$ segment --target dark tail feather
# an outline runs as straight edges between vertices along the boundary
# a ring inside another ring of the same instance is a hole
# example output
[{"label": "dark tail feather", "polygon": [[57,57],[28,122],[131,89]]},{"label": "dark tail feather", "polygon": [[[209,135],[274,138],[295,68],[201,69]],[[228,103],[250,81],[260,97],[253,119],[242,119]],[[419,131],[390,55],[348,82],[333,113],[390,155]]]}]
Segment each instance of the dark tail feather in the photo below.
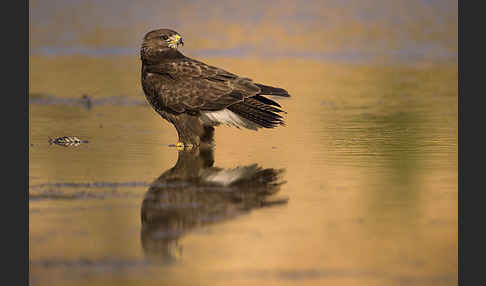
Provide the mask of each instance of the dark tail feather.
[{"label": "dark tail feather", "polygon": [[254,96],[250,98],[253,98],[261,102],[262,103],[269,105],[277,106],[278,107],[282,107],[278,103],[272,100],[262,96],[258,95]]},{"label": "dark tail feather", "polygon": [[286,97],[290,97],[289,93],[285,90],[281,88],[279,88],[268,86],[261,84],[256,84],[261,90],[260,94],[267,95],[281,96]]},{"label": "dark tail feather", "polygon": [[[245,99],[245,103],[246,103],[252,106],[252,107],[267,111],[271,112],[282,113],[280,112],[287,113],[282,110],[278,108],[268,104],[266,104],[254,97],[250,97]],[[267,98],[261,97],[265,99]]]},{"label": "dark tail feather", "polygon": [[240,102],[229,106],[227,108],[242,117],[262,127],[267,128],[273,128],[279,125],[284,125],[283,121],[282,116],[275,112],[284,112],[281,110],[276,108],[269,105],[266,105],[252,98],[247,98],[244,102]]}]

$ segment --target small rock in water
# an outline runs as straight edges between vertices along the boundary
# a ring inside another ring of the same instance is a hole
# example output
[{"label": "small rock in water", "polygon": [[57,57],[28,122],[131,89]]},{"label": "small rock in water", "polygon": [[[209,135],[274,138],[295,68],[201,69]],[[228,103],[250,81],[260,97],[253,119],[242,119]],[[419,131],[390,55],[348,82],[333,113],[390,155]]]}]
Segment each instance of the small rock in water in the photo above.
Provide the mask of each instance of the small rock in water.
[{"label": "small rock in water", "polygon": [[87,96],[89,95],[83,94],[81,98],[81,104],[84,105],[85,108],[89,110],[90,108],[91,110],[92,105],[92,101],[91,97]]},{"label": "small rock in water", "polygon": [[87,143],[90,141],[82,140],[74,136],[62,136],[64,137],[50,138],[48,140],[50,144],[54,144],[64,146],[66,147],[71,146],[77,146],[81,144],[82,143]]}]

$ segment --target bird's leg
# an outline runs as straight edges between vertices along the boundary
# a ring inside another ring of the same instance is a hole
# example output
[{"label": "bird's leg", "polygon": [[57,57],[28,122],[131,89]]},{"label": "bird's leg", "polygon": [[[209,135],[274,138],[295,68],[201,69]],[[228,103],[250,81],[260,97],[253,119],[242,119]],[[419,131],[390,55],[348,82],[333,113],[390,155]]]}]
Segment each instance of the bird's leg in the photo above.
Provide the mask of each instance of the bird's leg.
[{"label": "bird's leg", "polygon": [[199,120],[198,117],[185,114],[183,114],[174,119],[173,123],[178,133],[179,141],[176,146],[179,150],[186,149],[190,149],[194,148],[199,147],[201,141],[200,136],[204,133],[204,129]]},{"label": "bird's leg", "polygon": [[214,127],[209,125],[203,125],[203,133],[199,136],[200,140],[200,145],[203,146],[213,146],[214,140]]},{"label": "bird's leg", "polygon": [[190,150],[196,147],[196,146],[191,143],[188,143],[178,142],[175,146],[179,151],[184,150]]},{"label": "bird's leg", "polygon": [[185,133],[184,131],[180,131],[182,132],[179,132],[179,140],[176,146],[179,150],[187,149],[191,149],[196,147],[199,146],[199,136],[196,135],[191,133]]},{"label": "bird's leg", "polygon": [[178,143],[174,146],[178,149],[176,150],[184,150],[184,143],[180,142],[176,142]]}]

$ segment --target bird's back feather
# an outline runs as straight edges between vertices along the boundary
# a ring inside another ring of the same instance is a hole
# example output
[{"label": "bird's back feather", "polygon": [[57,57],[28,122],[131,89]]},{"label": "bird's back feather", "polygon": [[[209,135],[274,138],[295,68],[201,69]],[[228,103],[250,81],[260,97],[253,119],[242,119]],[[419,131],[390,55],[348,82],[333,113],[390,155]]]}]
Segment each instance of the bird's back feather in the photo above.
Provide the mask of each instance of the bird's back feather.
[{"label": "bird's back feather", "polygon": [[143,85],[150,85],[155,92],[152,100],[160,100],[159,106],[164,106],[177,114],[183,113],[200,114],[200,119],[204,124],[213,125],[223,124],[255,130],[259,128],[272,128],[280,125],[284,125],[279,104],[273,100],[262,95],[268,95],[286,97],[291,96],[284,89],[256,83],[248,78],[241,77],[226,71],[189,58],[170,59],[144,66],[144,72]]}]

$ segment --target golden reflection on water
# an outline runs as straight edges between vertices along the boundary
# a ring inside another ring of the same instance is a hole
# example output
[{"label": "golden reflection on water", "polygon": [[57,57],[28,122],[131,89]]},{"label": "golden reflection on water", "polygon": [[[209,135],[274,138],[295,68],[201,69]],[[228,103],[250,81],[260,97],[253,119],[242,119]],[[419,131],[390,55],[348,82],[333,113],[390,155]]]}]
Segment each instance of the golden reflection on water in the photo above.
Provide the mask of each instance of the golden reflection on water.
[{"label": "golden reflection on water", "polygon": [[[265,169],[286,169],[278,195],[288,198],[288,202],[277,207],[253,208],[253,200],[247,207],[251,212],[228,218],[224,210],[238,207],[225,197],[212,197],[223,206],[219,209],[204,209],[223,219],[193,227],[194,220],[204,216],[197,212],[181,226],[185,234],[176,238],[182,253],[174,263],[167,264],[151,259],[150,241],[145,241],[143,215],[151,189],[150,184],[162,179],[176,164],[180,155],[175,149],[166,147],[177,139],[175,130],[148,107],[107,105],[92,107],[30,104],[29,178],[31,199],[29,204],[31,279],[32,285],[161,285],[246,285],[315,284],[350,285],[457,285],[457,64],[426,63],[413,65],[347,64],[332,64],[308,60],[284,59],[280,60],[205,58],[205,62],[270,85],[285,87],[294,97],[280,102],[286,111],[287,127],[257,132],[218,127],[215,135],[214,166],[225,169],[256,164]],[[138,58],[122,57],[32,57],[30,61],[30,93],[76,98],[85,93],[94,98],[124,95],[142,100]],[[49,146],[47,138],[56,136],[76,136],[91,142],[74,148]],[[194,202],[213,207],[218,205],[201,201],[205,196],[185,190],[165,190],[157,190],[161,196],[174,191],[189,195]],[[54,185],[54,183],[106,182],[123,184],[91,188]]]},{"label": "golden reflection on water", "polygon": [[187,232],[197,227],[234,218],[253,209],[263,208],[287,203],[287,199],[268,200],[279,191],[282,182],[280,176],[283,171],[269,168],[265,169],[255,164],[246,166],[239,166],[229,169],[214,167],[214,157],[212,149],[198,149],[189,151],[179,151],[178,160],[174,167],[162,173],[151,185],[144,197],[141,210],[142,226],[141,234],[142,246],[147,257],[167,263],[177,259],[182,253],[182,247],[178,245],[178,240]]}]

